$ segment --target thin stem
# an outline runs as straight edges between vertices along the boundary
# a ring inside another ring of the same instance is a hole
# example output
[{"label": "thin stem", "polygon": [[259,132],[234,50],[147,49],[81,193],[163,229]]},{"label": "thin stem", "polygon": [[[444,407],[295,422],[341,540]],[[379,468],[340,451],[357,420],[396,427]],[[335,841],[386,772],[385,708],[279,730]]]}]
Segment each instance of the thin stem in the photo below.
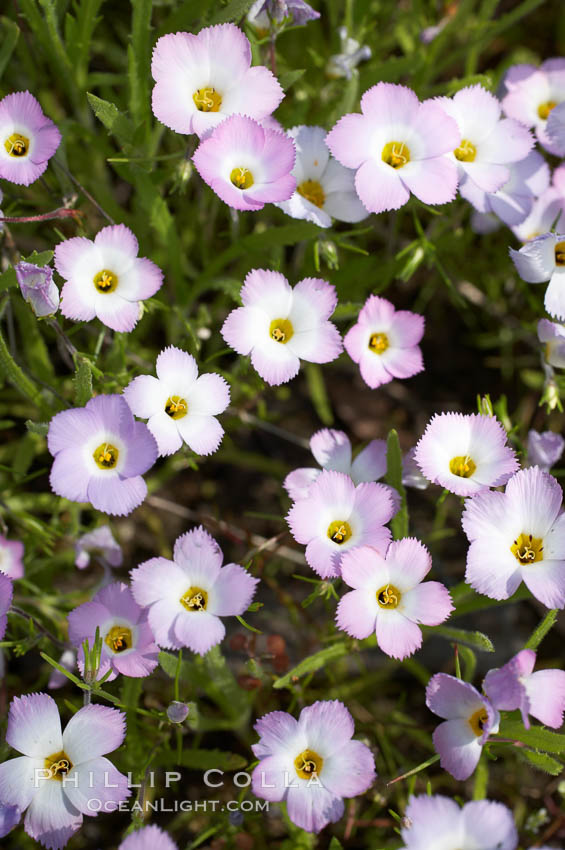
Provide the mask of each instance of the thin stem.
[{"label": "thin stem", "polygon": [[63,650],[69,647],[70,645],[58,639],[48,630],[32,615],[17,606],[12,605],[9,611],[33,623],[36,629],[45,636],[49,638],[49,640]]},{"label": "thin stem", "polygon": [[90,202],[100,213],[105,218],[113,225],[117,222],[109,215],[95,199],[82,185],[74,175],[61,163],[55,159],[53,161],[56,166],[60,168]]}]

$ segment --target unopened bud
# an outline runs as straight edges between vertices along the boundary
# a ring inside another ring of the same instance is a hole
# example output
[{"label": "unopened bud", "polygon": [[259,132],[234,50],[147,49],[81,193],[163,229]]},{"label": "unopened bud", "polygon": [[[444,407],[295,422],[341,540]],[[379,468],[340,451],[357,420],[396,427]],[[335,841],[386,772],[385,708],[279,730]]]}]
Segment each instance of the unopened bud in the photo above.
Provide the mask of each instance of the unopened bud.
[{"label": "unopened bud", "polygon": [[167,716],[170,722],[179,724],[184,722],[189,712],[188,704],[175,700],[170,703],[167,709]]}]

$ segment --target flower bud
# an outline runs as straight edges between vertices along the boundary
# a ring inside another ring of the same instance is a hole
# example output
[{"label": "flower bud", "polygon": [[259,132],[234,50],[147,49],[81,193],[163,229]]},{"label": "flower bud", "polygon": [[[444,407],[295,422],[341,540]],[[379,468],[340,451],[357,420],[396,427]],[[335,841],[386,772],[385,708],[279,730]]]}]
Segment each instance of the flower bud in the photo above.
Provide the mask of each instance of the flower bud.
[{"label": "flower bud", "polygon": [[36,316],[41,317],[51,315],[58,311],[60,298],[59,291],[53,279],[53,269],[49,266],[39,266],[26,262],[20,262],[14,267],[18,283],[23,297],[30,305]]},{"label": "flower bud", "polygon": [[175,700],[170,703],[167,709],[167,716],[170,722],[179,724],[184,722],[189,712],[188,704]]}]

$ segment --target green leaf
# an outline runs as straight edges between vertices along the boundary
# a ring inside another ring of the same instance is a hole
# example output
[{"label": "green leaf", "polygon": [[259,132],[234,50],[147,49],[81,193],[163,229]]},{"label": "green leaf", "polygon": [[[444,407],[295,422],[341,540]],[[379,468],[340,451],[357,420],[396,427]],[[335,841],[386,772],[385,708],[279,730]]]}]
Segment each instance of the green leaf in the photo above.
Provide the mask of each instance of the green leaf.
[{"label": "green leaf", "polygon": [[458,651],[463,667],[463,679],[468,682],[472,682],[474,677],[477,663],[476,653],[469,647],[461,643],[458,647]]},{"label": "green leaf", "polygon": [[280,74],[279,78],[279,82],[282,88],[285,92],[299,80],[305,73],[305,69],[295,69]]},{"label": "green leaf", "polygon": [[119,111],[116,105],[108,101],[102,99],[90,93],[87,93],[87,99],[92,109],[96,116],[106,128],[116,139],[124,149],[129,150],[132,146],[132,140],[134,132],[134,126],[128,117],[123,113]]},{"label": "green leaf", "polygon": [[38,435],[46,438],[49,428],[49,422],[35,422],[31,420],[26,420],[25,424],[27,429],[30,433]]},{"label": "green leaf", "polygon": [[556,622],[558,614],[558,609],[550,609],[534,631],[525,645],[525,649],[537,650],[542,641]]},{"label": "green leaf", "polygon": [[547,754],[525,749],[517,750],[519,758],[527,762],[537,769],[554,776],[560,775],[564,769],[564,764],[551,756]]},{"label": "green leaf", "polygon": [[400,497],[401,505],[399,510],[390,522],[394,540],[402,539],[408,535],[409,525],[406,491],[402,482],[402,456],[397,431],[393,429],[388,433],[387,444],[387,469],[385,477],[385,481],[397,491]]},{"label": "green leaf", "polygon": [[18,26],[15,21],[3,16],[0,19],[0,80],[9,63],[19,38],[20,31]]},{"label": "green leaf", "polygon": [[328,850],[343,850],[343,846],[338,839],[335,836],[331,839]]},{"label": "green leaf", "polygon": [[[532,726],[528,731],[524,726],[520,718],[516,714],[514,717],[504,716],[501,722],[499,733],[502,738],[509,738],[523,743],[533,748],[533,749],[555,754],[565,753],[565,735],[556,733],[548,730],[540,726]],[[496,741],[496,736],[491,740]]]},{"label": "green leaf", "polygon": [[276,689],[292,686],[294,679],[319,670],[349,653],[350,649],[349,645],[345,642],[337,642],[309,656],[302,661],[295,667],[283,676],[275,680],[272,687]]},{"label": "green leaf", "polygon": [[147,130],[150,131],[149,110],[150,98],[149,91],[151,75],[150,66],[152,35],[151,19],[152,15],[152,0],[132,0],[132,26],[131,43],[128,48],[128,75],[130,90],[130,111],[135,121],[140,122],[147,121]]},{"label": "green leaf", "polygon": [[232,0],[227,5],[217,11],[215,15],[211,16],[208,25],[213,25],[232,22],[240,22],[249,10],[254,0]]},{"label": "green leaf", "polygon": [[75,403],[77,407],[83,407],[92,397],[93,390],[92,379],[92,370],[90,362],[85,358],[79,358],[77,364],[74,379]]},{"label": "green leaf", "polygon": [[331,426],[334,422],[334,418],[329,397],[326,388],[322,371],[318,364],[307,362],[305,365],[305,371],[311,400],[315,410],[322,423],[327,426]]},{"label": "green leaf", "polygon": [[464,630],[445,626],[424,627],[421,628],[428,634],[432,634],[457,643],[465,644],[480,651],[487,652],[493,652],[495,648],[490,638],[485,634],[479,631]]}]

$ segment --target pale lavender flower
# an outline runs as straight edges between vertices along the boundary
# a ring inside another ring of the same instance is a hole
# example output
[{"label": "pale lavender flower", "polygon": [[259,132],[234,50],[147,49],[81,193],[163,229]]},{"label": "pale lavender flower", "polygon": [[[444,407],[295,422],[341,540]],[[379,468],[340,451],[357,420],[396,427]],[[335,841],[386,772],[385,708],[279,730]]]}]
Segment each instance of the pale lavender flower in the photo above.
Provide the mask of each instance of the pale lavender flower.
[{"label": "pale lavender flower", "polygon": [[123,713],[107,706],[92,703],[75,713],[62,733],[59,711],[54,700],[46,694],[34,693],[12,699],[9,712],[6,742],[24,756],[0,763],[0,803],[6,806],[16,806],[22,811],[27,810],[24,823],[26,833],[50,850],[61,850],[83,823],[83,815],[96,816],[97,812],[88,804],[91,799],[100,800],[102,804],[117,804],[131,795],[127,780],[104,755],[122,745],[125,732],[125,717]]},{"label": "pale lavender flower", "polygon": [[36,316],[41,317],[56,313],[59,307],[60,298],[58,289],[53,279],[53,271],[50,265],[39,266],[23,261],[14,266],[16,276],[22,295],[32,308]]},{"label": "pale lavender flower", "polygon": [[460,89],[452,98],[442,97],[433,99],[444,111],[456,121],[462,140],[449,156],[457,166],[460,180],[465,178],[473,182],[480,190],[491,193],[500,189],[511,178],[508,164],[522,161],[533,147],[534,141],[529,131],[515,120],[501,117],[501,107],[497,98],[480,85],[474,85]]},{"label": "pale lavender flower", "polygon": [[[201,138],[231,115],[238,114],[259,120],[269,115],[277,108],[284,96],[282,88],[270,70],[263,66],[251,67],[251,46],[245,34],[234,24],[227,23],[204,28],[197,35],[185,32],[170,33],[159,38],[154,49],[151,68],[156,84],[153,90],[152,106],[155,116],[166,126],[179,133],[187,134],[195,133]],[[178,97],[181,89],[184,96]]]},{"label": "pale lavender flower", "polygon": [[309,565],[323,578],[339,576],[341,561],[345,552],[359,546],[371,546],[382,552],[386,551],[391,538],[390,531],[385,525],[395,513],[395,506],[388,487],[372,482],[355,485],[349,476],[340,472],[323,470],[312,485],[307,496],[294,502],[286,518],[294,538],[299,543],[306,545],[305,557]]},{"label": "pale lavender flower", "polygon": [[15,806],[5,806],[0,803],[0,838],[4,837],[18,824],[21,817],[21,811]]},{"label": "pale lavender flower", "polygon": [[430,482],[422,473],[415,458],[416,448],[415,446],[404,455],[402,465],[402,485],[420,490],[424,490],[428,488]]},{"label": "pale lavender flower", "polygon": [[241,291],[243,306],[232,311],[226,319],[221,332],[227,344],[242,355],[251,355],[251,363],[261,377],[272,386],[287,382],[298,374],[301,360],[318,363],[327,363],[337,358],[342,350],[341,337],[336,327],[329,320],[337,305],[336,288],[324,280],[315,278],[305,278],[293,288],[280,272],[256,269],[248,273]]},{"label": "pale lavender flower", "polygon": [[23,561],[24,553],[24,544],[18,540],[10,540],[0,534],[0,571],[12,579],[22,578],[24,574],[24,565]]},{"label": "pale lavender flower", "polygon": [[366,45],[361,45],[359,41],[349,36],[347,28],[343,26],[338,29],[338,33],[340,40],[341,52],[330,57],[326,69],[327,75],[332,78],[342,78],[351,79],[359,64],[371,58],[372,54],[371,48]]},{"label": "pale lavender flower", "polygon": [[553,58],[544,61],[539,68],[526,64],[515,65],[508,70],[504,79],[504,85],[507,92],[501,104],[506,115],[519,121],[526,126],[534,128],[539,142],[551,153],[559,155],[559,147],[549,135],[547,125],[549,116],[554,108],[565,100],[565,58]]},{"label": "pale lavender flower", "polygon": [[215,128],[212,133],[202,140],[193,157],[194,165],[203,179],[223,201],[231,207],[238,210],[256,211],[262,209],[266,203],[274,203],[289,200],[296,188],[296,181],[292,174],[295,163],[295,147],[291,138],[285,134],[261,125],[258,121],[243,115],[232,115]]},{"label": "pale lavender flower", "polygon": [[562,435],[552,431],[538,432],[531,430],[528,432],[527,451],[527,462],[529,466],[537,466],[545,472],[549,472],[552,466],[554,466],[562,456],[565,445],[565,440]]},{"label": "pale lavender flower", "polygon": [[215,417],[226,409],[230,399],[228,383],[217,373],[204,374],[198,377],[198,368],[195,358],[175,346],[169,346],[159,353],[156,363],[157,377],[142,375],[134,378],[124,390],[124,396],[134,415],[148,420],[147,426],[157,441],[160,455],[169,455],[179,450],[185,442],[196,454],[207,455],[217,450],[224,434],[223,428]]},{"label": "pale lavender flower", "polygon": [[445,720],[433,732],[433,740],[435,748],[440,757],[441,767],[448,771],[456,780],[464,781],[474,772],[480,758],[482,749],[490,734],[497,734],[501,717],[489,700],[484,697],[470,684],[448,674],[438,673],[431,678],[426,690],[426,704],[430,710]]},{"label": "pale lavender flower", "polygon": [[137,604],[148,608],[148,620],[158,645],[166,648],[179,649],[186,646],[196,653],[203,655],[223,639],[226,629],[220,617],[241,615],[246,611],[252,599],[259,580],[255,578],[241,566],[231,563],[222,567],[223,555],[218,543],[200,526],[179,537],[174,544],[173,561],[160,557],[152,558],[131,571],[132,591]]},{"label": "pale lavender flower", "polygon": [[0,177],[14,183],[28,186],[40,177],[46,169],[50,158],[54,155],[61,141],[61,134],[53,122],[45,116],[38,101],[26,90],[9,94],[0,101]]},{"label": "pale lavender flower", "polygon": [[12,603],[13,591],[13,585],[12,580],[6,575],[0,572],[0,641],[4,638],[7,626],[7,613]]},{"label": "pale lavender flower", "polygon": [[520,652],[501,668],[493,669],[488,672],[483,683],[483,689],[496,709],[509,711],[520,710],[525,728],[530,729],[529,714],[547,726],[556,729],[561,728],[565,706],[565,672],[558,669],[546,669],[533,672],[537,654],[533,650],[525,649]]},{"label": "pale lavender flower", "polygon": [[450,594],[440,582],[423,580],[433,566],[426,546],[414,538],[404,538],[391,543],[384,556],[369,546],[358,547],[345,554],[341,561],[341,575],[345,583],[354,589],[340,599],[337,609],[336,620],[338,627],[354,637],[363,640],[375,632],[379,648],[390,657],[403,659],[411,655],[421,647],[422,635],[419,625],[435,626],[445,621],[453,609]]},{"label": "pale lavender flower", "polygon": [[158,650],[153,633],[147,619],[147,613],[134,600],[131,589],[125,584],[117,582],[105,586],[99,590],[90,602],[83,603],[68,614],[69,640],[78,650],[78,663],[80,670],[84,673],[84,654],[82,646],[85,640],[93,647],[97,628],[102,642],[102,647],[98,678],[102,677],[109,671],[108,681],[115,679],[119,673],[131,677],[146,677],[156,668],[158,661]]},{"label": "pale lavender flower", "polygon": [[49,478],[53,491],[59,495],[76,502],[89,502],[97,509],[113,515],[125,515],[141,504],[148,491],[142,476],[157,460],[157,443],[144,423],[136,422],[124,398],[118,394],[96,396],[89,401],[85,407],[66,410],[59,413],[51,420],[47,439],[49,451],[55,457]]},{"label": "pale lavender flower", "polygon": [[539,319],[537,327],[538,338],[544,347],[545,360],[552,366],[556,368],[565,368],[565,327],[563,324],[552,322],[546,319]]},{"label": "pale lavender flower", "polygon": [[565,156],[565,101],[551,109],[547,122],[546,131],[551,144],[552,150],[562,157]]},{"label": "pale lavender flower", "polygon": [[346,167],[356,169],[355,183],[357,194],[368,211],[377,213],[400,208],[406,204],[412,193],[426,204],[442,204],[454,199],[458,183],[457,167],[444,155],[456,149],[461,139],[456,122],[444,112],[440,106],[430,101],[420,103],[415,93],[405,86],[381,82],[365,92],[361,99],[362,114],[348,114],[341,118],[326,137],[326,142],[335,158]]},{"label": "pale lavender flower", "polygon": [[[76,666],[77,656],[76,650],[72,649],[65,649],[57,662],[66,670],[71,673],[73,672]],[[54,668],[48,681],[47,687],[51,690],[58,689],[66,685],[69,680],[64,674],[55,668]]]},{"label": "pale lavender flower", "polygon": [[443,413],[433,416],[416,447],[415,458],[422,472],[428,480],[439,485],[460,496],[469,496],[487,488],[501,485],[519,468],[514,452],[507,444],[507,435],[503,427],[494,417],[475,414]]},{"label": "pale lavender flower", "polygon": [[513,232],[520,241],[524,243],[528,242],[535,238],[548,232],[554,228],[559,232],[565,231],[565,166],[562,165],[555,169],[552,176],[551,184],[545,185],[538,192],[528,216],[519,224],[512,227]]},{"label": "pale lavender flower", "polygon": [[374,389],[395,379],[407,379],[424,370],[422,354],[419,344],[423,336],[425,321],[422,315],[403,310],[396,311],[393,304],[387,300],[375,295],[370,295],[359,314],[357,322],[347,333],[344,339],[344,346],[349,356],[360,367],[361,377],[370,388]]},{"label": "pale lavender flower", "polygon": [[251,7],[247,15],[247,22],[253,27],[258,30],[260,34],[268,32],[271,28],[271,22],[278,24],[288,20],[292,26],[304,26],[310,21],[320,18],[320,13],[315,10],[303,0],[256,0]]},{"label": "pale lavender flower", "polygon": [[149,825],[137,830],[126,837],[126,839],[119,845],[118,850],[177,850],[177,846],[172,840],[168,834],[155,825]]},{"label": "pale lavender flower", "polygon": [[536,466],[518,471],[508,482],[504,493],[492,490],[481,493],[466,501],[462,521],[463,528],[470,542],[465,579],[476,591],[495,599],[506,599],[512,596],[523,581],[534,596],[548,608],[563,608],[565,604],[565,513],[561,512],[563,492],[556,479]]},{"label": "pale lavender flower", "polygon": [[115,539],[109,526],[104,525],[84,534],[75,542],[75,566],[79,569],[84,569],[89,566],[92,557],[99,557],[103,563],[113,567],[118,567],[122,565],[123,559],[123,555],[121,547]]},{"label": "pale lavender flower", "polygon": [[252,789],[255,796],[274,802],[285,801],[289,818],[299,827],[309,832],[318,832],[329,823],[338,821],[344,814],[343,799],[362,795],[373,783],[376,775],[373,755],[364,743],[352,739],[354,732],[354,722],[349,710],[339,701],[319,701],[301,710],[298,721],[286,712],[274,711],[259,718],[254,727],[261,740],[251,748],[259,761],[252,774]]},{"label": "pale lavender flower", "polygon": [[189,713],[189,707],[187,704],[177,700],[173,700],[167,708],[167,716],[170,722],[175,723],[182,723],[187,717]]},{"label": "pale lavender flower", "polygon": [[562,320],[565,319],[565,234],[560,235],[553,232],[549,232],[530,241],[517,251],[510,248],[510,256],[520,277],[527,282],[536,284],[549,281],[545,294],[544,302],[547,312],[554,317]]},{"label": "pale lavender flower", "polygon": [[440,795],[423,795],[411,798],[407,807],[401,833],[404,846],[401,850],[449,850],[453,848],[463,848],[463,850],[516,850],[518,843],[518,835],[511,811],[505,806],[497,802],[486,800],[475,801],[467,803],[461,808],[455,801]]}]

